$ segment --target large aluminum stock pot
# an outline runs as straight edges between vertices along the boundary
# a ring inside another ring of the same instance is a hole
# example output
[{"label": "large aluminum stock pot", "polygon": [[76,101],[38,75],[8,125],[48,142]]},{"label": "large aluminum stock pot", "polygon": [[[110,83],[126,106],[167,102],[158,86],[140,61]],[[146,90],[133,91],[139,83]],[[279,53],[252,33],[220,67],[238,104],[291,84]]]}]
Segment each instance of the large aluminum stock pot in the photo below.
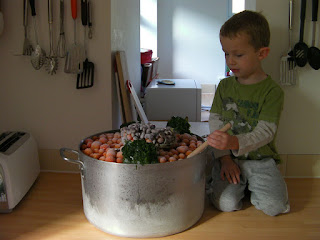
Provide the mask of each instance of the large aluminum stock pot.
[{"label": "large aluminum stock pot", "polygon": [[[193,225],[201,218],[204,209],[205,195],[205,180],[206,150],[193,157],[186,159],[173,162],[140,165],[108,162],[97,160],[88,156],[81,152],[80,147],[84,140],[82,140],[77,151],[65,148],[60,148],[60,155],[65,160],[74,163],[79,164],[81,170],[82,182],[82,191],[84,212],[88,220],[98,228],[105,232],[118,236],[142,238],[149,237],[159,237],[169,235],[183,231]],[[73,159],[66,157],[65,152],[72,152],[77,155],[77,159]]]}]

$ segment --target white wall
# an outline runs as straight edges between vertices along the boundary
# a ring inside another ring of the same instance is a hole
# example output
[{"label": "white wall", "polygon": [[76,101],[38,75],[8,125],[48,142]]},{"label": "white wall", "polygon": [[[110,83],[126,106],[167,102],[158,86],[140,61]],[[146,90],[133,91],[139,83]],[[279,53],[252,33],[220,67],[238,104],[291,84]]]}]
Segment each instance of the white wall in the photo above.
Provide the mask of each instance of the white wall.
[{"label": "white wall", "polygon": [[[115,51],[125,51],[127,60],[127,64],[129,76],[130,79],[125,79],[131,81],[137,93],[140,93],[141,79],[140,49],[140,0],[111,0],[111,46],[113,55]],[[122,123],[120,118],[119,107],[119,103],[117,99],[116,92],[116,87],[114,79],[114,75],[112,72],[112,77],[113,81],[112,85],[113,89],[113,124],[113,129],[117,129]],[[114,63],[114,55],[112,58],[113,65]]]},{"label": "white wall", "polygon": [[160,57],[159,68],[160,78],[182,78],[180,79],[190,78],[198,80],[202,84],[217,84],[220,78],[224,77],[225,69],[224,53],[221,49],[219,38],[219,31],[221,26],[227,18],[227,12],[228,1],[210,0],[200,0],[196,1],[192,0],[162,0],[158,2],[158,56]]},{"label": "white wall", "polygon": [[[23,1],[1,1],[1,9],[4,15],[5,27],[4,31],[0,38],[0,108],[1,112],[0,123],[0,131],[9,130],[24,130],[32,133],[38,142],[40,149],[58,149],[62,147],[76,148],[81,140],[88,135],[110,129],[112,125],[112,100],[111,76],[110,9],[110,0],[97,0],[91,1],[93,5],[93,39],[88,41],[89,58],[95,65],[95,80],[93,88],[76,90],[76,75],[63,73],[64,60],[59,59],[59,68],[57,74],[52,76],[47,73],[44,68],[37,71],[33,69],[28,56],[14,56],[21,53],[24,36],[22,21]],[[47,13],[47,1],[36,1],[39,41],[42,47],[49,53],[49,39]],[[73,40],[73,21],[70,14],[70,1],[65,1],[65,29],[68,47]],[[54,13],[54,40],[56,45],[59,32],[59,1],[53,1]],[[29,12],[29,36],[34,44],[34,38],[32,20]],[[83,36],[80,18],[77,21],[79,41],[83,42]],[[78,8],[80,17],[80,0],[78,1]]]},{"label": "white wall", "polygon": [[[281,118],[277,140],[277,144],[280,152],[286,154],[320,154],[320,146],[318,141],[320,130],[320,97],[319,93],[320,85],[320,78],[319,71],[314,70],[308,64],[302,68],[297,67],[298,85],[283,87],[285,94],[285,101],[283,113]],[[279,80],[279,67],[281,55],[287,52],[289,48],[288,41],[288,1],[269,0],[271,1],[256,0],[256,4],[257,10],[262,12],[267,18],[269,22],[271,30],[271,51],[269,56],[264,63],[264,68],[276,81]],[[300,16],[300,1],[294,0],[293,35],[293,46],[299,41]],[[310,47],[312,38],[311,5],[312,1],[307,1],[307,5],[304,40]],[[319,31],[318,31],[316,41],[319,48]],[[317,31],[319,28],[319,23],[317,23]]]},{"label": "white wall", "polygon": [[[0,123],[0,131],[21,129],[31,132],[39,142],[39,147],[43,149],[58,149],[62,147],[76,147],[80,140],[86,136],[105,130],[112,129],[113,106],[117,108],[116,104],[111,100],[115,90],[112,86],[111,40],[115,37],[111,30],[111,15],[116,17],[119,25],[130,24],[126,22],[121,22],[120,14],[127,16],[131,11],[138,12],[137,7],[125,8],[132,0],[123,0],[123,9],[111,12],[111,0],[94,0],[94,37],[89,42],[89,59],[94,62],[96,67],[94,88],[76,91],[76,80],[74,75],[65,74],[60,67],[58,73],[53,76],[47,74],[44,69],[37,71],[33,69],[28,57],[14,56],[14,54],[21,52],[23,40],[22,11],[22,2],[12,1],[1,1],[1,7],[4,14],[5,28],[0,38],[0,108],[1,112]],[[284,154],[319,154],[318,136],[320,132],[320,98],[318,94],[320,87],[319,72],[308,66],[298,69],[298,85],[293,87],[284,87],[285,93],[285,104],[278,135],[278,144],[280,152]],[[270,0],[270,1],[257,0],[257,10],[262,10],[269,21],[272,34],[270,55],[264,63],[265,70],[275,79],[279,79],[279,69],[280,57],[288,47],[287,40],[287,22],[288,14],[287,1]],[[49,47],[46,1],[38,1],[39,29],[39,40],[47,52]],[[121,38],[126,43],[131,61],[129,64],[130,72],[136,72],[136,68],[130,64],[139,65],[139,42],[128,34]],[[73,38],[73,23],[70,17],[70,3],[66,0],[66,31],[68,44]],[[299,3],[295,0],[294,19],[294,42],[298,42],[299,22]],[[310,46],[311,38],[310,1],[308,0],[305,42]],[[54,22],[56,39],[58,31],[57,20],[59,6],[55,3]],[[172,51],[172,42],[168,39],[166,52]],[[134,85],[138,91],[140,82],[135,80]],[[29,33],[33,37],[31,17]],[[134,23],[134,28],[139,29],[138,23]],[[138,13],[136,17],[132,16],[129,20],[140,17]],[[319,30],[316,43],[319,43]],[[114,4],[121,1],[113,0]],[[126,32],[131,30],[128,25]],[[131,35],[137,31],[132,30]],[[80,18],[77,25],[80,26]],[[83,35],[79,32],[81,39]],[[166,63],[162,61],[160,65]]]}]

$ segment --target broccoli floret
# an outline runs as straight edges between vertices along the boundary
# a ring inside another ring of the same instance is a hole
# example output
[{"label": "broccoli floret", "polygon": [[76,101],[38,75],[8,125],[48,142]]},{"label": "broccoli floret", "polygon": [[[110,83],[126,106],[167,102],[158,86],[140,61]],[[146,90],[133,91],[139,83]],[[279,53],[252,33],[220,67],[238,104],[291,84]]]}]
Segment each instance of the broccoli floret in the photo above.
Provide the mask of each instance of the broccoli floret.
[{"label": "broccoli floret", "polygon": [[138,139],[140,140],[129,141],[128,140],[122,149],[122,152],[125,160],[124,163],[142,164],[147,164],[158,163],[157,158],[157,151],[155,145],[152,143],[148,143],[143,139]]},{"label": "broccoli floret", "polygon": [[191,126],[188,121],[188,117],[184,118],[177,116],[178,117],[174,116],[167,122],[167,126],[174,128],[174,130],[181,134],[186,133],[190,133],[190,126]]}]

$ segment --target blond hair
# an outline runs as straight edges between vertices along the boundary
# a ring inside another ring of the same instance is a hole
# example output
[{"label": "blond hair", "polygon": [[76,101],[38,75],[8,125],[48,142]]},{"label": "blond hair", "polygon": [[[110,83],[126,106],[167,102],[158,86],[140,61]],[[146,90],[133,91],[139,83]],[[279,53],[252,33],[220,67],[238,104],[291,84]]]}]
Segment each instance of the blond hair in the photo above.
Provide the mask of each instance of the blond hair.
[{"label": "blond hair", "polygon": [[268,47],[270,42],[270,31],[268,22],[264,16],[260,13],[252,11],[246,10],[232,16],[231,18],[224,23],[220,30],[220,36],[224,37],[233,38],[242,33],[244,33],[248,35],[250,39],[249,42],[255,49],[259,49],[263,47]]}]

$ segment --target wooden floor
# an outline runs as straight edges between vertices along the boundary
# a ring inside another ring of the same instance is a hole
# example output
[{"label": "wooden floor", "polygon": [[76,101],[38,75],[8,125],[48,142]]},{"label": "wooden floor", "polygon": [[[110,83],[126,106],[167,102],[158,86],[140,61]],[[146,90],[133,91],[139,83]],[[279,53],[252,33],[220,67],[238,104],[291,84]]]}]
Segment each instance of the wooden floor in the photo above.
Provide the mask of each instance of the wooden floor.
[{"label": "wooden floor", "polygon": [[[82,207],[81,185],[79,174],[53,173],[41,173],[32,189],[15,209],[9,214],[0,214],[0,240],[54,240],[71,240],[75,239],[96,240],[114,240],[125,239],[105,233],[97,229],[86,220]],[[286,179],[291,205],[291,213],[270,217],[257,210],[246,200],[244,210],[230,213],[223,213],[216,210],[210,204],[206,204],[205,212],[199,222],[191,228],[181,233],[157,239],[184,240],[231,239],[236,240],[247,239],[295,239],[299,240],[320,239],[320,179]]]}]

